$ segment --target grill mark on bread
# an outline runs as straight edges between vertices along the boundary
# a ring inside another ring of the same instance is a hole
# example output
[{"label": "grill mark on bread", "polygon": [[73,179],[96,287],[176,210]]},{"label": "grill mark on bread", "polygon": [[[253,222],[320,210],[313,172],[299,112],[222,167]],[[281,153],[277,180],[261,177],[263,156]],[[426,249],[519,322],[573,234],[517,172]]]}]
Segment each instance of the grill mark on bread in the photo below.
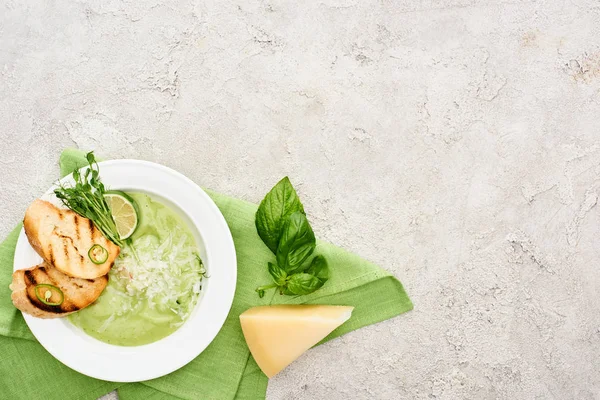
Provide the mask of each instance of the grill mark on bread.
[{"label": "grill mark on bread", "polygon": [[37,281],[35,279],[31,270],[26,270],[24,274],[25,274],[26,279],[33,285],[36,285],[37,283]]},{"label": "grill mark on bread", "polygon": [[60,306],[61,313],[62,312],[71,312],[80,310],[82,308],[77,305],[76,304],[65,301]]},{"label": "grill mark on bread", "polygon": [[64,240],[68,240],[78,253],[79,252],[80,252],[79,248],[76,245],[72,237],[61,234],[57,232],[56,231],[56,235],[62,239]]},{"label": "grill mark on bread", "polygon": [[[80,259],[81,264],[84,264],[85,260],[84,256],[79,249],[75,243],[75,242],[72,237],[63,235],[57,232],[56,233],[57,236],[63,239],[64,244],[65,248],[65,254],[68,259],[68,249],[67,244],[65,240],[69,241],[71,245],[76,251],[76,252]],[[76,225],[76,230],[78,236],[79,234],[78,225]]]},{"label": "grill mark on bread", "polygon": [[55,261],[55,260],[52,243],[49,243],[48,249],[49,251],[49,258],[50,264],[54,265]]},{"label": "grill mark on bread", "polygon": [[74,213],[73,216],[75,228],[75,233],[77,241],[78,240],[80,239],[80,233],[79,218],[78,214]]}]

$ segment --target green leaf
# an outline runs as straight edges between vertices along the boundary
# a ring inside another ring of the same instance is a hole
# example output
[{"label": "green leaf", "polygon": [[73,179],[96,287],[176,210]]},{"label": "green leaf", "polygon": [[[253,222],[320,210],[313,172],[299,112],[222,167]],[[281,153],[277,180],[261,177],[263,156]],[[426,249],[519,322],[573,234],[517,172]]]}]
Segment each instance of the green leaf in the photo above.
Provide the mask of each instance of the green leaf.
[{"label": "green leaf", "polygon": [[324,284],[329,278],[329,269],[327,261],[322,255],[318,255],[314,257],[309,268],[305,272],[316,277]]},{"label": "green leaf", "polygon": [[86,158],[90,166],[95,162],[95,158],[92,150],[86,154]]},{"label": "green leaf", "polygon": [[289,274],[296,272],[301,269],[303,263],[313,252],[316,246],[316,241],[314,233],[305,215],[302,212],[298,211],[291,215],[284,225],[276,255],[278,266]]},{"label": "green leaf", "polygon": [[277,252],[278,245],[283,227],[289,216],[296,212],[300,212],[304,214],[304,209],[297,194],[288,177],[286,176],[274,186],[261,202],[255,216],[255,224],[259,235],[263,241],[273,253]]},{"label": "green leaf", "polygon": [[257,290],[259,297],[259,298],[263,298],[265,293],[265,291],[263,290]]},{"label": "green leaf", "polygon": [[279,286],[283,286],[284,285],[286,281],[287,275],[285,271],[275,264],[274,264],[270,262],[268,264],[268,268],[269,272],[273,278],[274,282]]},{"label": "green leaf", "polygon": [[288,282],[287,289],[292,293],[298,295],[304,295],[312,293],[318,289],[323,286],[323,282],[315,276],[307,273],[298,273],[291,276]]},{"label": "green leaf", "polygon": [[289,290],[287,286],[280,288],[280,294],[283,295],[287,295],[292,296],[296,294],[294,293],[293,293]]}]

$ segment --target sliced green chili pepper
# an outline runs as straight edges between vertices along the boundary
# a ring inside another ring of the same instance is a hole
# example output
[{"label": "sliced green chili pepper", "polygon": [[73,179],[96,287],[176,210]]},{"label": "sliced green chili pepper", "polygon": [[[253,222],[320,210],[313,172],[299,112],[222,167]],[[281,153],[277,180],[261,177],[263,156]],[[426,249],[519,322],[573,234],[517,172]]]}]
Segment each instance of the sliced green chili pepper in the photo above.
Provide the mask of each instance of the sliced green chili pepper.
[{"label": "sliced green chili pepper", "polygon": [[98,244],[94,244],[88,251],[88,255],[91,261],[95,264],[100,264],[105,263],[108,258],[108,254],[109,256],[108,250],[102,246]]},{"label": "sliced green chili pepper", "polygon": [[[64,300],[64,294],[61,289],[53,285],[49,284],[39,284],[35,286],[34,291],[38,300],[47,305],[54,306],[58,306],[62,304]],[[52,296],[53,292],[60,296],[60,300],[57,302],[51,302],[50,299]],[[44,287],[46,290],[41,295],[40,290]]]}]

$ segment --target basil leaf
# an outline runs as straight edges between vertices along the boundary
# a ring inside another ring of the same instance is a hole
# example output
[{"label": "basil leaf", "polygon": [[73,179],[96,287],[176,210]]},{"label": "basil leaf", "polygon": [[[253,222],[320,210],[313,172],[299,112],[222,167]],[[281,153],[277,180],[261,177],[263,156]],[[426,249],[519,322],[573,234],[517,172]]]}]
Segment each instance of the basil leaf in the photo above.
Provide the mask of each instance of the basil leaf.
[{"label": "basil leaf", "polygon": [[287,276],[286,272],[277,265],[270,262],[268,264],[268,270],[272,277],[273,277],[273,281],[279,286],[283,286],[285,284]]},{"label": "basil leaf", "polygon": [[288,274],[299,271],[304,262],[313,252],[316,246],[316,240],[312,229],[305,215],[301,212],[297,211],[291,215],[284,225],[276,255],[278,265]]},{"label": "basil leaf", "polygon": [[329,278],[329,269],[327,261],[322,255],[317,255],[312,261],[310,266],[305,272],[316,277],[324,284]]},{"label": "basil leaf", "polygon": [[292,293],[298,295],[304,295],[312,293],[318,289],[323,286],[323,282],[313,275],[306,273],[298,273],[291,276],[288,282],[287,289]]},{"label": "basil leaf", "polygon": [[255,216],[255,224],[259,235],[263,241],[273,253],[276,253],[283,226],[290,215],[298,211],[304,214],[304,209],[297,194],[288,177],[286,176],[274,186],[261,202]]}]

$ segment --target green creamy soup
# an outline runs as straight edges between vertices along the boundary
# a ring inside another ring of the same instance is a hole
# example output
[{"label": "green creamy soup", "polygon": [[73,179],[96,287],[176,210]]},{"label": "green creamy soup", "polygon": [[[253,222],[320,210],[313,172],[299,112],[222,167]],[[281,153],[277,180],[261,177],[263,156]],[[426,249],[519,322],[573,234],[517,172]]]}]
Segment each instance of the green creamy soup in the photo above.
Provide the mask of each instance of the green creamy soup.
[{"label": "green creamy soup", "polygon": [[139,193],[127,193],[137,202],[139,222],[137,229],[131,238],[132,244],[124,247],[109,274],[109,284],[96,302],[88,307],[69,316],[70,321],[90,335],[102,341],[115,345],[132,346],[147,344],[165,337],[177,330],[185,321],[193,309],[198,299],[205,270],[199,256],[199,250],[193,235],[178,214],[168,207],[145,194]]}]

